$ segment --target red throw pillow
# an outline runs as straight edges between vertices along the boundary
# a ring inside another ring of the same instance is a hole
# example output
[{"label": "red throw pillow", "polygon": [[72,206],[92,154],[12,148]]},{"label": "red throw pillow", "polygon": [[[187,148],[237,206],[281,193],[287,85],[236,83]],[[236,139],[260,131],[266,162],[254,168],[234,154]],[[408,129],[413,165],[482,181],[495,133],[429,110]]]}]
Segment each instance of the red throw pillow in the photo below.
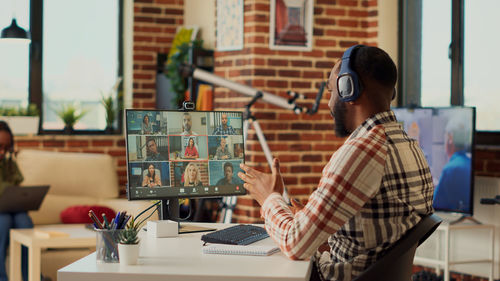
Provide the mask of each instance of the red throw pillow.
[{"label": "red throw pillow", "polygon": [[60,217],[62,222],[66,224],[78,224],[82,223],[89,224],[93,223],[88,214],[91,209],[97,216],[101,222],[103,221],[102,216],[103,213],[107,216],[108,222],[115,218],[116,214],[115,211],[105,206],[101,206],[95,205],[91,206],[87,205],[80,205],[76,206],[72,206],[67,208],[61,212]]}]

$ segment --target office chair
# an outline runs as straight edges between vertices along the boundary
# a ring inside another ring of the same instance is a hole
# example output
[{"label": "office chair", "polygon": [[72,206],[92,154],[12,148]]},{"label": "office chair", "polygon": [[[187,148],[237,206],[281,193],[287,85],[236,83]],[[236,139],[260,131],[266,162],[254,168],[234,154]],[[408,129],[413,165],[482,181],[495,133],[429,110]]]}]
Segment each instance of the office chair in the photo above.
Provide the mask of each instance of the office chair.
[{"label": "office chair", "polygon": [[416,248],[421,244],[432,234],[442,221],[436,214],[429,215],[423,216],[420,222],[410,230],[384,253],[382,257],[373,264],[359,276],[352,281],[411,281],[413,261],[415,254]]}]

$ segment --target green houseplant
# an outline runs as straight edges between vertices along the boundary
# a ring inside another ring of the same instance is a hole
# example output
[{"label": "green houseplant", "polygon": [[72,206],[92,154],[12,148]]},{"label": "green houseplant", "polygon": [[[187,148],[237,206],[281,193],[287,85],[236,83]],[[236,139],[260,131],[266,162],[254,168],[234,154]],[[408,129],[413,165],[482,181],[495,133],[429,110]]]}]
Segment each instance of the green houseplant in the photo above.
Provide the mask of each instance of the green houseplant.
[{"label": "green houseplant", "polygon": [[102,94],[101,99],[101,103],[105,109],[106,121],[106,125],[105,132],[109,133],[113,132],[114,128],[114,124],[120,111],[122,110],[123,106],[123,92],[121,91],[118,92],[118,88],[123,78],[119,77],[118,78],[110,93],[107,95]]},{"label": "green houseplant", "polygon": [[171,56],[169,58],[166,68],[166,76],[170,79],[171,85],[171,89],[175,94],[173,99],[173,103],[179,105],[184,101],[184,97],[186,88],[186,83],[179,70],[182,64],[187,63],[189,56],[189,50],[192,48],[201,48],[203,41],[201,40],[194,40],[189,42],[183,43],[177,47],[178,50]]},{"label": "green houseplant", "polygon": [[0,106],[0,120],[7,122],[12,129],[14,135],[33,135],[38,133],[39,123],[39,110],[35,104],[30,104],[25,107],[14,107]]},{"label": "green houseplant", "polygon": [[131,216],[129,221],[125,228],[119,233],[118,238],[118,248],[120,264],[127,265],[136,264],[138,259],[139,251],[139,242],[140,240],[138,235],[142,225],[154,214],[155,209],[146,217],[139,222],[138,218],[152,208],[158,206],[162,201],[158,201],[140,213],[135,217]]},{"label": "green houseplant", "polygon": [[80,109],[79,107],[73,104],[65,104],[67,105],[62,105],[60,109],[56,110],[55,111],[58,116],[63,121],[65,125],[64,130],[65,133],[69,133],[73,132],[73,127],[88,111]]}]

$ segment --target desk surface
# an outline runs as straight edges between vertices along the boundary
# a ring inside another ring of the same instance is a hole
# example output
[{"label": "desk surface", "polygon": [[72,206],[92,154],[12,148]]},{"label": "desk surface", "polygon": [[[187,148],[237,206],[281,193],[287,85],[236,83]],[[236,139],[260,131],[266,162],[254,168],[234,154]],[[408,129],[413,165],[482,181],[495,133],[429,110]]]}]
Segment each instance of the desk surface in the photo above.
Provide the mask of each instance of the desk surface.
[{"label": "desk surface", "polygon": [[[203,242],[199,239],[203,233],[184,234],[174,238],[154,238],[146,235],[144,231],[141,235],[140,254],[138,265],[123,266],[117,263],[97,264],[95,253],[81,259],[59,270],[58,281],[101,280],[118,280],[122,281],[135,280],[143,280],[147,281],[154,280],[200,280],[206,281],[219,280],[308,280],[310,275],[311,265],[309,261],[293,261],[289,259],[280,252],[269,256],[246,256],[202,254],[202,248]],[[251,245],[269,245],[274,243],[271,239],[267,238]],[[230,226],[222,224],[195,224],[213,227],[220,229]]]}]

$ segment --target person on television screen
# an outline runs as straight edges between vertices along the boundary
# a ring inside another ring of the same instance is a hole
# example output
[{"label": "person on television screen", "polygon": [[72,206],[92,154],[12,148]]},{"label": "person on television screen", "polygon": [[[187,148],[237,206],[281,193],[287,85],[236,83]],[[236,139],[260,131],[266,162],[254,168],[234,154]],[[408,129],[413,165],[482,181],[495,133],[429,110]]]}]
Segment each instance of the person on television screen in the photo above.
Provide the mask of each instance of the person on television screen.
[{"label": "person on television screen", "polygon": [[215,158],[215,159],[220,160],[230,159],[231,157],[231,155],[227,147],[226,143],[226,139],[225,137],[221,137],[220,140],[220,146],[218,146],[216,151]]},{"label": "person on television screen", "polygon": [[[24,178],[13,156],[14,140],[12,132],[10,128],[6,122],[0,120],[0,196],[8,185],[19,185],[24,179]],[[0,280],[8,280],[6,269],[6,252],[9,245],[9,233],[11,229],[33,228],[33,223],[27,212],[16,212],[12,213],[0,213]],[[28,280],[28,251],[26,247],[22,245],[22,255],[21,262],[22,276],[24,280]]]},{"label": "person on television screen", "polygon": [[196,132],[192,131],[192,117],[190,113],[186,112],[183,115],[183,121],[182,125],[183,131],[181,134],[182,135],[198,135]]},{"label": "person on television screen", "polygon": [[184,173],[183,178],[184,176],[184,186],[203,186],[203,184],[201,180],[201,174],[198,166],[194,163],[189,163],[186,167]]},{"label": "person on television screen", "polygon": [[470,203],[471,166],[471,159],[467,152],[470,148],[471,139],[470,130],[460,118],[452,118],[447,124],[445,128],[445,151],[449,160],[444,166],[434,193],[434,207],[440,209],[460,211],[469,211]]},{"label": "person on television screen", "polygon": [[[292,259],[312,259],[313,265],[311,280],[352,280],[374,263],[378,257],[420,221],[422,215],[433,213],[432,200],[434,187],[429,167],[418,143],[407,135],[390,108],[390,104],[395,92],[394,88],[397,78],[396,66],[387,53],[377,47],[357,45],[345,51],[341,59],[334,66],[328,80],[328,90],[332,93],[328,105],[334,120],[332,125],[337,136],[346,138],[344,143],[331,157],[324,169],[318,185],[304,206],[292,200],[293,209],[287,203],[282,194],[284,187],[278,159],[273,160],[270,174],[258,171],[242,163],[241,167],[245,173],[238,173],[250,195],[261,205],[261,214],[264,219],[267,232],[279,245],[283,253]],[[358,80],[356,84],[351,79]]]},{"label": "person on television screen", "polygon": [[142,186],[145,187],[158,187],[162,185],[161,183],[161,179],[158,168],[157,170],[155,166],[155,165],[151,163],[151,164],[148,165],[148,168],[146,173],[143,178]]},{"label": "person on television screen", "polygon": [[192,136],[190,139],[189,137],[188,145],[185,149],[184,158],[191,159],[195,159],[199,157],[199,154],[195,145],[194,139]]},{"label": "person on television screen", "polygon": [[146,140],[147,152],[147,156],[145,160],[146,161],[167,161],[164,156],[159,153],[158,150],[157,144],[155,138],[150,138]]},{"label": "person on television screen", "polygon": [[225,162],[223,167],[224,171],[224,177],[219,180],[218,181],[216,184],[218,186],[230,185],[241,184],[241,180],[239,178],[235,177],[233,177],[234,168],[231,162]]},{"label": "person on television screen", "polygon": [[143,121],[141,127],[141,133],[144,134],[152,134],[153,132],[153,125],[151,121],[150,123],[150,118],[148,114],[145,114],[143,118]]},{"label": "person on television screen", "polygon": [[236,133],[235,131],[231,125],[228,125],[228,119],[227,114],[222,114],[221,117],[221,125],[217,126],[213,133],[213,135],[236,135]]}]

